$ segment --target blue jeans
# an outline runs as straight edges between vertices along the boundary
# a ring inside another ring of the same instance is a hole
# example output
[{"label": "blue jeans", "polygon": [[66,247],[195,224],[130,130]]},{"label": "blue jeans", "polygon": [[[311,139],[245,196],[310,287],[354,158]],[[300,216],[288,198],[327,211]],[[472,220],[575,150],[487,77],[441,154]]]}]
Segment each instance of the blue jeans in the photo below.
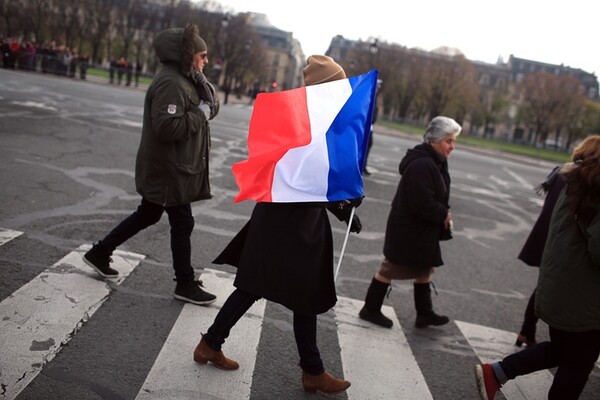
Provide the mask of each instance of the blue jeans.
[{"label": "blue jeans", "polygon": [[[210,348],[217,351],[221,350],[221,346],[229,335],[231,329],[245,313],[260,297],[250,294],[237,288],[228,298],[214,320],[213,324],[203,337]],[[300,358],[300,366],[306,372],[312,375],[318,375],[324,371],[323,365],[317,345],[317,315],[300,315],[294,312],[293,321],[294,334]]]},{"label": "blue jeans", "polygon": [[[590,374],[600,353],[600,331],[574,332],[566,332],[550,327],[550,341],[541,343],[505,357],[499,364],[506,379],[513,379],[518,376],[541,370],[558,367],[548,394],[548,400],[576,400],[583,390]],[[504,381],[503,377],[494,369],[499,380]]]},{"label": "blue jeans", "polygon": [[191,265],[191,236],[194,226],[194,219],[192,213],[190,204],[166,207],[149,202],[142,198],[142,200],[136,211],[120,223],[103,239],[98,244],[110,254],[120,245],[135,235],[142,230],[157,223],[165,210],[168,216],[170,225],[171,245],[172,256],[176,279],[178,282],[193,281],[194,277],[194,271]]}]

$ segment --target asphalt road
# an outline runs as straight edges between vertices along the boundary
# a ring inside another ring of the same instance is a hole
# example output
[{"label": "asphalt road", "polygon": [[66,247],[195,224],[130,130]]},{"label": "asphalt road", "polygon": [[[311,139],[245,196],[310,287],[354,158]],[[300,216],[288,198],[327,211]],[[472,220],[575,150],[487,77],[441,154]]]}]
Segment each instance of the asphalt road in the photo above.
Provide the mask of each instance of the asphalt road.
[{"label": "asphalt road", "polygon": [[[99,239],[140,204],[133,184],[135,157],[141,130],[144,90],[12,71],[0,70],[0,228],[24,233],[0,247],[0,300],[6,299],[72,250]],[[532,190],[552,168],[552,164],[462,148],[459,136],[457,148],[450,159],[452,213],[454,217],[454,239],[441,245],[445,264],[433,275],[438,294],[434,299],[434,308],[454,320],[517,333],[527,301],[536,283],[537,269],[524,266],[516,257],[540,209],[543,200]],[[18,399],[135,399],[184,306],[174,299],[167,220],[164,216],[161,222],[132,238],[121,249],[146,256],[122,285],[110,285],[111,293],[103,305],[70,339],[22,392]],[[193,235],[193,266],[231,273],[235,269],[210,263],[248,219],[254,203],[232,203],[237,190],[231,171],[232,164],[247,157],[245,142],[251,107],[241,103],[224,105],[212,126],[211,177],[213,199],[192,205],[197,224]],[[363,232],[350,236],[337,284],[338,296],[361,301],[381,259],[386,218],[399,179],[398,164],[407,149],[417,143],[414,139],[377,128],[369,163],[372,174],[364,182],[366,198],[357,212],[363,222]],[[472,368],[478,357],[456,324],[422,330],[413,329],[414,313],[411,281],[395,282],[386,303],[393,308],[433,399],[476,399]],[[250,399],[314,398],[299,391],[299,374],[289,312],[278,305],[267,303],[260,333]],[[336,324],[326,314],[319,324],[319,342],[327,368],[340,375],[342,370]],[[581,399],[599,399],[600,371],[596,367]],[[336,258],[342,246],[345,226],[332,217]],[[538,326],[540,340],[547,337],[547,328],[542,322]],[[193,331],[188,334],[198,340],[201,332]]]}]

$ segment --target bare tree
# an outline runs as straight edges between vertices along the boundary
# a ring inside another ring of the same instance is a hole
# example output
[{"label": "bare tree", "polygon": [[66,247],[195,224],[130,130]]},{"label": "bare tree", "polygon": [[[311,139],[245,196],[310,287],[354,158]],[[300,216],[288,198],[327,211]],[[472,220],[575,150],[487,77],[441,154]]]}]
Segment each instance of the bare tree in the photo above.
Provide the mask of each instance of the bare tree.
[{"label": "bare tree", "polygon": [[113,11],[115,6],[116,0],[90,0],[88,3],[88,8],[86,12],[85,21],[84,37],[88,40],[91,46],[91,59],[96,63],[101,63],[100,49],[103,42],[107,37],[112,26],[113,16]]},{"label": "bare tree", "polygon": [[74,47],[76,40],[79,40],[79,33],[83,30],[84,12],[83,4],[77,0],[54,0],[52,10],[55,16],[54,21],[61,37],[60,38],[67,47]]},{"label": "bare tree", "polygon": [[560,104],[557,109],[555,117],[555,130],[556,128],[555,142],[558,144],[561,130],[565,130],[567,134],[566,148],[568,148],[573,141],[584,133],[584,127],[586,110],[585,105],[586,99],[580,89],[581,83],[576,79],[569,76],[558,76],[558,83],[560,94]]},{"label": "bare tree", "polygon": [[[530,127],[530,141],[535,144],[546,139],[549,131],[555,123],[555,116],[562,104],[560,82],[558,76],[544,72],[535,72],[524,77],[519,86],[523,101],[520,112],[526,125]],[[533,141],[531,137],[533,134]]]},{"label": "bare tree", "polygon": [[430,119],[438,115],[446,114],[450,114],[454,116],[457,122],[461,123],[465,116],[464,110],[466,105],[473,102],[473,98],[476,94],[475,74],[471,63],[466,60],[463,55],[452,52],[444,52],[446,49],[441,49],[440,52],[428,57],[425,71],[426,75],[422,89],[422,94],[426,100],[428,112],[427,119]]},{"label": "bare tree", "polygon": [[9,37],[13,37],[21,34],[22,30],[22,19],[23,15],[21,2],[18,0],[0,0],[0,15],[3,21],[2,24],[3,31],[5,36]]}]

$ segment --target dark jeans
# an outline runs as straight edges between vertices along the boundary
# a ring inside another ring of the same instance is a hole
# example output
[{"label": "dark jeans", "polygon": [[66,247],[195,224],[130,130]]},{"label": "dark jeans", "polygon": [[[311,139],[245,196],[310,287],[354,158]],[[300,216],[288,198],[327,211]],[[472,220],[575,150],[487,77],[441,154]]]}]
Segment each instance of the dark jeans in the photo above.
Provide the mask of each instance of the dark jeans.
[{"label": "dark jeans", "polygon": [[137,210],[119,224],[103,239],[99,243],[107,252],[111,253],[120,245],[135,235],[142,230],[158,222],[165,210],[167,212],[171,228],[170,232],[171,238],[171,249],[176,279],[178,282],[191,281],[194,279],[194,271],[191,265],[191,236],[194,226],[194,219],[192,213],[190,204],[181,205],[177,206],[165,207],[149,202],[142,198],[141,204],[138,206]]},{"label": "dark jeans", "polygon": [[499,363],[507,379],[513,379],[518,376],[541,370],[558,367],[548,394],[548,400],[566,400],[577,399],[581,393],[600,353],[600,331],[574,332],[566,332],[550,327],[550,342],[543,342],[508,356]]},{"label": "dark jeans", "polygon": [[[236,289],[225,302],[215,319],[212,325],[203,337],[210,348],[219,351],[226,339],[229,335],[232,328],[245,313],[260,297],[250,294],[239,289]],[[312,375],[318,375],[324,371],[323,365],[317,345],[317,316],[313,315],[305,316],[294,313],[293,324],[295,338],[300,358],[300,365],[303,370]]]}]

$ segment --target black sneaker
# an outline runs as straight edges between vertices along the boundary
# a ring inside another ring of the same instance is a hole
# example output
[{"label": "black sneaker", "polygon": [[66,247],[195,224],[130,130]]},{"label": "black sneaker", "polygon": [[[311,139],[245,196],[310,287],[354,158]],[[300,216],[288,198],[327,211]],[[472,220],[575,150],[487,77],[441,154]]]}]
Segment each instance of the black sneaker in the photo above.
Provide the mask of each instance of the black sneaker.
[{"label": "black sneaker", "polygon": [[174,298],[182,301],[198,305],[208,305],[212,303],[216,300],[216,296],[203,290],[201,287],[202,285],[202,281],[188,281],[184,282],[178,282],[175,289]]},{"label": "black sneaker", "polygon": [[119,273],[117,270],[110,268],[110,263],[112,260],[109,254],[96,243],[92,248],[83,255],[83,261],[98,272],[102,276],[107,278],[111,278],[118,277]]}]

